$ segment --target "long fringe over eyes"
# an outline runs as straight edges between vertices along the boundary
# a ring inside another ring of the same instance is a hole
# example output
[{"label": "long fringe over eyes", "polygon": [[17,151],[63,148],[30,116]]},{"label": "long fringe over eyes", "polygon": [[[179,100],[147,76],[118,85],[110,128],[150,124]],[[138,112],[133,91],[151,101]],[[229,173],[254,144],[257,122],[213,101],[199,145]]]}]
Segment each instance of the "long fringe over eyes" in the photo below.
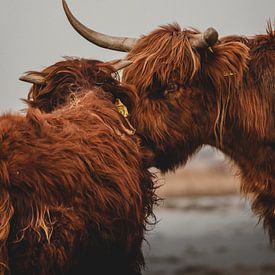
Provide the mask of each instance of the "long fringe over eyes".
[{"label": "long fringe over eyes", "polygon": [[196,31],[181,31],[180,27],[176,24],[164,26],[139,40],[138,43],[128,55],[128,59],[133,61],[133,64],[124,70],[123,78],[127,83],[134,84],[139,91],[147,91],[151,84],[154,77],[157,77],[159,81],[163,84],[172,79],[176,73],[185,83],[191,81],[199,69],[200,67],[200,62],[199,57],[192,49],[188,39],[188,35],[192,35]]}]

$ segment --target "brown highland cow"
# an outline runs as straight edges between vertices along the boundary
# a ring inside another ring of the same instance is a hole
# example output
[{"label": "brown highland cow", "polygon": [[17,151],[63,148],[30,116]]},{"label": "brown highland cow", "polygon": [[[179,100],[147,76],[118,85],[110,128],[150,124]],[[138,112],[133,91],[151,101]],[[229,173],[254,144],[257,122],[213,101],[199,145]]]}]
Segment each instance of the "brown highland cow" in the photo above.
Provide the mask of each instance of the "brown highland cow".
[{"label": "brown highland cow", "polygon": [[241,189],[244,194],[249,195],[255,213],[263,222],[264,227],[268,230],[271,242],[275,245],[275,122],[274,114],[275,110],[275,33],[270,22],[268,24],[267,33],[251,37],[237,36],[229,36],[219,39],[216,31],[210,27],[205,33],[200,33],[196,30],[183,30],[176,24],[164,26],[139,39],[110,37],[89,29],[80,23],[72,14],[63,0],[64,9],[71,24],[80,34],[93,43],[102,47],[116,50],[129,52],[128,57],[134,63],[124,70],[123,81],[133,85],[137,88],[138,103],[131,114],[130,120],[142,142],[151,151],[152,157],[151,164],[164,172],[175,169],[186,162],[190,156],[199,150],[203,145],[207,144],[217,148],[229,156],[240,169]]},{"label": "brown highland cow", "polygon": [[136,100],[135,94],[127,85],[123,85],[112,76],[115,66],[97,61],[89,60],[68,59],[51,66],[36,75],[36,83],[29,92],[27,114],[5,113],[0,118],[0,274],[20,275],[87,274],[103,275],[116,274],[140,274],[144,263],[141,247],[145,231],[153,219],[152,209],[155,199],[153,177],[144,166],[139,141],[126,118],[118,110],[114,100],[120,99],[131,112]]}]

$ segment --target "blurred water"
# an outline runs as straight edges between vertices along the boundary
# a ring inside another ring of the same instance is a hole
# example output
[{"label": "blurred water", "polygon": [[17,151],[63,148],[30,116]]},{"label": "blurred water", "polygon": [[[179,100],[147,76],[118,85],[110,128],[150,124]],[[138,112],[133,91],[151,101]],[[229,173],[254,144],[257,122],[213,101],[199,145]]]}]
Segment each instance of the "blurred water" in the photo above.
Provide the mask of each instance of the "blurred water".
[{"label": "blurred water", "polygon": [[164,206],[159,208],[156,212],[159,222],[153,230],[149,232],[147,236],[148,244],[144,243],[144,249],[147,265],[147,269],[143,274],[156,274],[160,275],[165,274],[206,274],[210,275],[221,274],[244,275],[275,274],[275,253],[271,248],[268,241],[268,237],[262,228],[261,224],[257,225],[257,218],[251,213],[248,203],[235,194],[234,196],[212,197],[182,198],[166,199]]}]

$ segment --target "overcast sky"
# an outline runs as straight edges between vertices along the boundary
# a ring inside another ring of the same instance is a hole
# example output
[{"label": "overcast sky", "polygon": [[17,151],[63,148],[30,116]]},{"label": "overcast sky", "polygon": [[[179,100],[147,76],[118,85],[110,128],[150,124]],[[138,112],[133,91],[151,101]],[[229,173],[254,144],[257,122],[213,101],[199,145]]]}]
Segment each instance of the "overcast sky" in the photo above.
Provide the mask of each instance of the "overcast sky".
[{"label": "overcast sky", "polygon": [[[0,83],[1,87],[0,98],[0,111],[13,110],[17,111],[25,107],[18,99],[25,97],[30,86],[29,84],[18,81],[18,77],[27,70],[39,70],[59,60],[64,56],[75,56],[105,60],[123,57],[123,53],[102,49],[90,44],[76,33],[70,26],[65,17],[60,0],[1,0],[0,9],[0,31],[1,35],[0,52]],[[190,26],[203,30],[210,26],[214,26],[222,36],[232,34],[252,35],[265,32],[266,22],[270,17],[274,22],[275,14],[275,0],[201,0],[194,1],[180,0],[80,0],[76,1],[66,0],[69,6],[74,14],[85,24],[99,31],[114,35],[129,36],[137,37],[142,34],[146,34],[161,25],[174,22],[178,22],[182,27]]]}]

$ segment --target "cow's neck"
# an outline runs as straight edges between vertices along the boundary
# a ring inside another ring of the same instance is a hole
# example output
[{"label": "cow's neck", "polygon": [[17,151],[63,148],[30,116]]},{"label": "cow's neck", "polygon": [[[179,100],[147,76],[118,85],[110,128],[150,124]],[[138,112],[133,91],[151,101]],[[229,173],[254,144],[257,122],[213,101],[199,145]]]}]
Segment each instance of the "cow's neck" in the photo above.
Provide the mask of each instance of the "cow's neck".
[{"label": "cow's neck", "polygon": [[[212,139],[208,144],[215,147],[221,151],[226,155],[239,167],[242,187],[246,193],[253,192],[259,188],[270,188],[267,186],[273,183],[274,185],[275,157],[275,146],[274,141],[257,137],[254,132],[244,133],[244,130],[237,127],[233,127],[227,126],[224,130],[222,141],[222,143],[218,142],[213,133]],[[275,197],[275,187],[273,191]]]},{"label": "cow's neck", "polygon": [[252,208],[257,216],[263,221],[263,225],[269,233],[272,242],[275,248],[275,144],[274,140],[257,138],[250,133],[244,134],[242,133],[241,129],[237,129],[227,128],[224,133],[223,140],[223,144],[217,144],[214,139],[210,144],[216,147],[232,159],[239,169],[241,189],[243,193],[248,195],[248,197],[252,202]]}]

